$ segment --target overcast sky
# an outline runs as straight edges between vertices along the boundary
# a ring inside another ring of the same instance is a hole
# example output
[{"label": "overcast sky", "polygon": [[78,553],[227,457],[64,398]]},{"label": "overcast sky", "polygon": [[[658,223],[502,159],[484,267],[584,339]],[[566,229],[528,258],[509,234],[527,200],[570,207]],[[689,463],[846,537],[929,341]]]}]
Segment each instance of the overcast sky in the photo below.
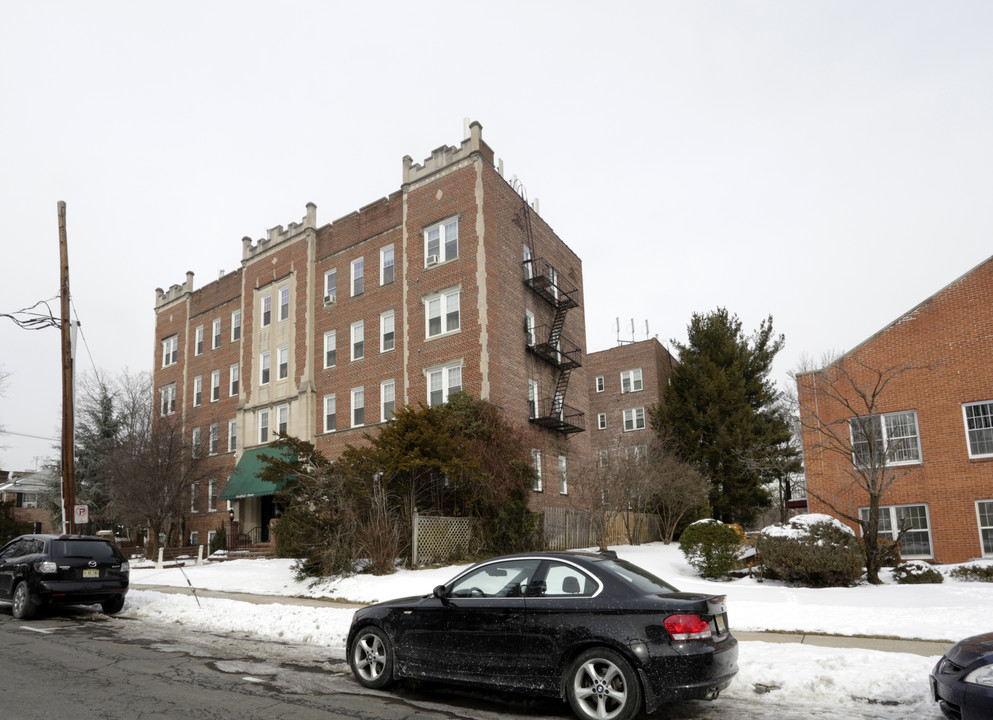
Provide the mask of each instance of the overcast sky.
[{"label": "overcast sky", "polygon": [[[183,282],[189,269],[199,287],[240,266],[243,237],[263,238],[267,228],[299,221],[312,201],[324,225],[400,188],[402,156],[422,162],[434,148],[461,142],[464,117],[482,122],[484,139],[540,205],[540,213],[583,260],[588,350],[604,349],[631,335],[684,341],[691,314],[727,306],[751,333],[768,314],[787,339],[773,378],[781,383],[802,358],[849,349],[993,254],[993,3],[983,1],[576,2],[47,2],[0,2],[0,248],[0,315],[46,300],[59,316],[58,200],[66,201],[72,303],[83,326],[77,372],[149,370],[159,349],[154,336],[154,290]],[[0,405],[0,469],[33,469],[36,458],[53,455],[52,442],[26,436],[57,437],[61,412],[60,339],[58,330],[27,331],[0,316],[0,370],[10,375]]]}]

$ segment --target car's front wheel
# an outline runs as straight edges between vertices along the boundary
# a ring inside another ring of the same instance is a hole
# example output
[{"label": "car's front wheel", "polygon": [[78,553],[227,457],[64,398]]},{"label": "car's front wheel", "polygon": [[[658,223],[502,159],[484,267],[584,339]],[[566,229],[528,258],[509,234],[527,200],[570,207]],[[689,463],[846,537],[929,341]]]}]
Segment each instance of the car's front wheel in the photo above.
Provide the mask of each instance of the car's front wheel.
[{"label": "car's front wheel", "polygon": [[13,594],[12,603],[12,614],[15,619],[28,620],[34,617],[37,612],[37,603],[30,593],[27,582],[20,582],[16,587]]},{"label": "car's front wheel", "polygon": [[636,673],[630,663],[617,652],[607,648],[591,648],[578,656],[569,667],[565,680],[566,692],[574,713],[583,720],[630,720],[640,711],[642,702],[641,689]]},{"label": "car's front wheel", "polygon": [[120,595],[112,598],[101,603],[102,610],[106,614],[114,614],[120,612],[123,608],[125,601],[124,596]]},{"label": "car's front wheel", "polygon": [[349,659],[350,666],[357,680],[367,688],[381,689],[390,686],[393,682],[393,676],[394,656],[392,644],[384,632],[375,626],[368,626],[360,631],[355,639]]}]

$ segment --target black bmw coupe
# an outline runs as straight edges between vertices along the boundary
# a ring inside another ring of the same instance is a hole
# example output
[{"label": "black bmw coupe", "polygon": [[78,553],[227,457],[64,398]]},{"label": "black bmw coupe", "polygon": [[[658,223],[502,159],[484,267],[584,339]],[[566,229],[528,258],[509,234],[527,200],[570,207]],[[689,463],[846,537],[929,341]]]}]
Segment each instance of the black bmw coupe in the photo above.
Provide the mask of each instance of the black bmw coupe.
[{"label": "black bmw coupe", "polygon": [[611,554],[531,553],[495,558],[476,564],[430,594],[375,604],[355,612],[347,643],[347,657],[356,679],[367,688],[387,688],[399,679],[411,678],[501,689],[567,699],[576,715],[584,720],[628,720],[644,708],[648,713],[670,700],[713,699],[730,684],[737,671],[737,641],[729,632],[725,596],[684,593],[648,572]]}]

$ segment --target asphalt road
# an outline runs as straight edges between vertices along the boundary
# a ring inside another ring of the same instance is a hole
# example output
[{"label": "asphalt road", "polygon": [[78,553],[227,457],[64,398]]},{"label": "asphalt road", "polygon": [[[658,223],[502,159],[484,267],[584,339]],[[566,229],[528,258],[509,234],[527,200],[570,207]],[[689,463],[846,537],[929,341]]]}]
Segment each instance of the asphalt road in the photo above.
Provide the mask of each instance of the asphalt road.
[{"label": "asphalt road", "polygon": [[[180,626],[106,616],[90,608],[65,608],[29,622],[15,620],[6,606],[0,606],[0,719],[5,720],[186,720],[190,718],[225,720],[334,720],[340,718],[363,720],[571,720],[569,705],[556,701],[493,693],[481,694],[441,686],[405,685],[387,692],[367,690],[353,680],[342,657],[329,656],[328,647],[262,642],[249,638],[187,630]],[[712,703],[700,701],[671,704],[652,714],[648,720],[838,720],[905,720],[908,708],[867,703],[859,707],[822,706],[810,697],[787,697],[776,703],[726,695]],[[935,707],[927,718],[940,718]]]}]

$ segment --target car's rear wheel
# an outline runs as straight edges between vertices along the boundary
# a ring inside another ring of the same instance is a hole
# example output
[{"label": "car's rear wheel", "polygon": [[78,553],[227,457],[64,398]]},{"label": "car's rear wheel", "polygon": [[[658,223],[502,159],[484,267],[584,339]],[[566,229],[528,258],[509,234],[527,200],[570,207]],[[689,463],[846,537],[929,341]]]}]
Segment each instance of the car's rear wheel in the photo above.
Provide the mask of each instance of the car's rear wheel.
[{"label": "car's rear wheel", "polygon": [[12,603],[12,614],[14,618],[25,620],[33,618],[37,612],[37,602],[32,596],[26,582],[20,582],[16,587],[13,594]]},{"label": "car's rear wheel", "polygon": [[394,653],[391,642],[384,632],[375,626],[368,626],[360,631],[355,639],[349,660],[352,671],[358,681],[365,687],[379,689],[385,688],[393,684]]},{"label": "car's rear wheel", "polygon": [[106,614],[114,614],[120,612],[123,608],[125,601],[124,595],[120,595],[112,598],[101,603],[102,610]]},{"label": "car's rear wheel", "polygon": [[569,667],[565,680],[566,692],[574,713],[583,720],[630,720],[640,711],[642,703],[641,688],[636,674],[630,663],[618,653],[608,648],[591,648],[578,656]]}]

